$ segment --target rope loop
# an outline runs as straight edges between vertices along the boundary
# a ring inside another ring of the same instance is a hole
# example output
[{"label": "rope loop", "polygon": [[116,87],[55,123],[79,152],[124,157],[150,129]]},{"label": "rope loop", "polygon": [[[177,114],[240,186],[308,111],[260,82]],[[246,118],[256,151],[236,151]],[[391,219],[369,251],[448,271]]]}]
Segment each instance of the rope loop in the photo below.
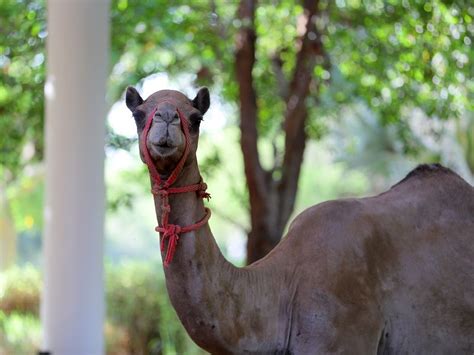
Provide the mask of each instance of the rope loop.
[{"label": "rope loop", "polygon": [[152,124],[153,118],[161,101],[151,113],[148,118],[141,136],[141,149],[143,153],[145,162],[151,175],[152,183],[151,193],[155,196],[161,197],[161,207],[162,211],[161,222],[161,226],[156,226],[155,231],[161,233],[160,250],[165,251],[165,241],[168,240],[167,250],[164,260],[164,266],[168,267],[172,260],[176,249],[180,234],[196,230],[206,224],[210,217],[210,210],[206,208],[206,215],[199,221],[194,224],[184,227],[174,224],[167,223],[171,212],[171,207],[169,203],[169,195],[190,192],[195,192],[201,198],[209,200],[211,196],[206,192],[207,188],[207,184],[201,181],[195,185],[191,185],[178,187],[172,187],[182,170],[189,153],[191,144],[190,141],[189,125],[180,110],[176,108],[177,113],[180,119],[182,131],[185,137],[185,148],[183,154],[175,168],[170,175],[167,180],[163,182],[155,166],[147,147],[147,137]]}]

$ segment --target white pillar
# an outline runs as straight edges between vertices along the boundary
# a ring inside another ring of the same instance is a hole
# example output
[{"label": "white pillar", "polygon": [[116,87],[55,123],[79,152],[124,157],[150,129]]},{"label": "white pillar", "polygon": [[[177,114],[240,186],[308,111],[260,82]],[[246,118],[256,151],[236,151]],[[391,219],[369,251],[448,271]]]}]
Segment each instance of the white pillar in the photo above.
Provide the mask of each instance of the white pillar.
[{"label": "white pillar", "polygon": [[42,351],[50,351],[54,355],[94,355],[104,353],[103,329],[104,307],[103,276],[103,257],[104,185],[104,143],[106,108],[105,95],[108,66],[109,35],[108,0],[47,0],[48,25],[47,50],[47,82],[45,87],[46,105],[46,175],[45,220],[43,256],[44,260],[44,286],[41,304],[41,315],[43,330]]}]

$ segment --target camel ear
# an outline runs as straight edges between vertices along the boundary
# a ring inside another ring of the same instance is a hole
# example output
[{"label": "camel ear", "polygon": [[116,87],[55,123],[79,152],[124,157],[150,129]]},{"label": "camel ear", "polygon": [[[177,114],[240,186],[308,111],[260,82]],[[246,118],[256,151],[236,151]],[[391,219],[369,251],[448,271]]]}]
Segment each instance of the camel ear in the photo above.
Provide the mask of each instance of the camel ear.
[{"label": "camel ear", "polygon": [[136,89],[130,86],[127,88],[126,95],[126,104],[129,109],[133,112],[136,108],[138,106],[142,104],[143,103],[143,99],[142,98]]},{"label": "camel ear", "polygon": [[204,87],[200,89],[199,90],[196,96],[193,100],[193,106],[197,109],[204,115],[207,111],[210,105],[210,97],[208,88]]}]

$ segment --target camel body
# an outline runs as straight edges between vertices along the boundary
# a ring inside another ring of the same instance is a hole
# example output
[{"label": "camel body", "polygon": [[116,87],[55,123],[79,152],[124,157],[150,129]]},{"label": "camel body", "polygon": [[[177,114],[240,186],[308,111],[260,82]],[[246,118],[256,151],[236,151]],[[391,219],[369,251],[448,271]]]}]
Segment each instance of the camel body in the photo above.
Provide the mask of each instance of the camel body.
[{"label": "camel body", "polygon": [[[229,317],[231,324],[219,337],[223,344],[215,349],[215,353],[354,354],[473,354],[474,348],[474,189],[455,174],[443,168],[427,169],[421,166],[405,181],[376,197],[330,201],[309,208],[294,219],[286,236],[267,257],[247,267],[234,270],[236,281],[215,286],[223,288],[216,294],[212,292],[204,299],[213,299],[220,309],[217,313]],[[221,323],[216,318],[196,317],[201,320],[196,330],[194,322],[183,319],[197,340],[199,333],[205,325]],[[248,287],[243,293],[241,287]]]},{"label": "camel body", "polygon": [[279,277],[286,275],[279,291],[288,294],[287,314],[278,321],[289,320],[283,348],[294,354],[318,354],[335,353],[358,354],[473,354],[474,347],[474,189],[455,174],[444,168],[420,166],[405,180],[383,194],[369,198],[329,201],[307,209],[293,221],[285,238],[267,257],[249,267],[249,269],[265,269]]},{"label": "camel body", "polygon": [[[166,284],[172,304],[188,333],[197,344],[211,353],[224,354],[473,354],[474,345],[474,189],[456,174],[438,165],[421,165],[388,191],[375,197],[330,201],[308,208],[292,222],[286,235],[274,250],[264,258],[244,268],[237,268],[224,259],[207,224],[198,230],[182,234],[172,264],[165,269]],[[192,151],[175,186],[195,185],[201,179],[195,155],[199,133],[194,116],[203,115],[209,106],[208,89],[201,90],[193,101],[179,92],[166,90],[157,92],[144,101],[132,87],[127,90],[127,105],[134,114],[140,139],[145,139],[160,174],[169,174],[182,156],[184,142],[175,113],[177,108],[188,118],[191,127]],[[170,196],[170,222],[182,226],[190,225],[201,219],[205,213],[203,202],[194,192]],[[148,137],[140,137],[147,114],[157,111]],[[154,196],[158,222],[162,216],[160,196]]]}]

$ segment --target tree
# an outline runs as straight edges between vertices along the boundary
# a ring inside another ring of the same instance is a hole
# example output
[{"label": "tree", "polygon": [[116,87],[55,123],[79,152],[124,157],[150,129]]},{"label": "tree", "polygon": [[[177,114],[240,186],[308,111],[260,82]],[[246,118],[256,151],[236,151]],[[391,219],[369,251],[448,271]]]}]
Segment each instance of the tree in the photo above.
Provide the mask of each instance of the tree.
[{"label": "tree", "polygon": [[251,229],[248,236],[247,259],[249,263],[259,259],[268,253],[279,241],[294,207],[298,180],[307,138],[306,127],[308,112],[306,99],[310,94],[310,89],[317,91],[320,81],[312,74],[318,59],[320,63],[325,63],[325,55],[316,23],[318,12],[318,1],[305,0],[303,5],[304,11],[298,16],[303,28],[299,37],[294,45],[298,48],[295,52],[295,64],[292,69],[291,80],[287,85],[282,69],[283,64],[280,53],[275,53],[273,59],[277,72],[282,78],[277,89],[284,104],[282,119],[280,125],[284,135],[284,148],[280,151],[275,143],[274,165],[269,169],[264,169],[261,164],[258,146],[258,120],[259,114],[253,72],[255,61],[257,35],[255,29],[255,19],[256,1],[242,0],[238,12],[238,18],[242,24],[237,36],[236,53],[236,74],[239,87],[241,146],[244,159],[245,173],[249,191]]},{"label": "tree", "polygon": [[[338,107],[354,100],[364,100],[384,125],[395,125],[407,153],[415,154],[419,149],[408,127],[409,115],[403,114],[408,108],[419,107],[430,117],[455,118],[472,109],[472,84],[466,79],[472,75],[472,18],[474,7],[462,1],[450,3],[435,0],[430,2],[406,1],[373,2],[304,0],[300,6],[291,1],[258,3],[254,0],[242,0],[237,8],[224,2],[210,1],[210,13],[198,5],[176,4],[170,8],[178,20],[167,30],[161,21],[165,47],[174,48],[176,43],[185,56],[176,55],[168,67],[195,71],[197,83],[208,84],[218,78],[225,97],[240,104],[241,147],[249,196],[250,230],[248,234],[247,261],[251,262],[263,257],[279,242],[294,206],[297,185],[307,138],[320,136],[324,126],[321,120],[328,111],[337,112]],[[274,153],[269,166],[265,167],[261,160],[262,153],[259,144],[262,139],[271,141]],[[183,42],[178,39],[192,37],[192,42]],[[230,48],[231,38],[235,38],[235,49]],[[199,60],[193,64],[194,53],[198,53]],[[230,76],[235,67],[235,78]],[[185,61],[187,55],[191,65]]]},{"label": "tree", "polygon": [[[222,0],[164,1],[114,0],[111,5],[112,31],[110,101],[118,100],[125,87],[157,72],[196,74],[194,84],[213,86],[228,102],[240,102],[239,120],[242,134],[241,145],[245,168],[251,224],[248,247],[248,262],[259,259],[278,242],[293,209],[298,179],[307,140],[325,134],[327,120],[337,119],[341,108],[354,102],[364,102],[382,124],[395,128],[407,154],[417,154],[420,148],[410,129],[410,111],[417,107],[429,117],[444,120],[459,120],[466,117],[472,122],[473,84],[471,80],[474,60],[472,51],[474,6],[468,1],[415,0],[397,1],[324,0],[270,1],[243,0],[237,3]],[[41,160],[42,144],[42,86],[44,82],[43,46],[46,33],[44,26],[44,5],[42,1],[23,0],[18,2],[1,2],[0,12],[7,24],[1,30],[5,39],[0,57],[0,103],[2,132],[8,132],[8,139],[0,143],[1,163],[10,171],[21,169],[20,158],[26,144],[34,143],[34,159]],[[458,134],[465,148],[465,155],[473,172],[474,136],[464,129]],[[112,137],[111,141],[122,144],[123,140]],[[273,154],[267,154],[267,146],[272,146]]]}]

